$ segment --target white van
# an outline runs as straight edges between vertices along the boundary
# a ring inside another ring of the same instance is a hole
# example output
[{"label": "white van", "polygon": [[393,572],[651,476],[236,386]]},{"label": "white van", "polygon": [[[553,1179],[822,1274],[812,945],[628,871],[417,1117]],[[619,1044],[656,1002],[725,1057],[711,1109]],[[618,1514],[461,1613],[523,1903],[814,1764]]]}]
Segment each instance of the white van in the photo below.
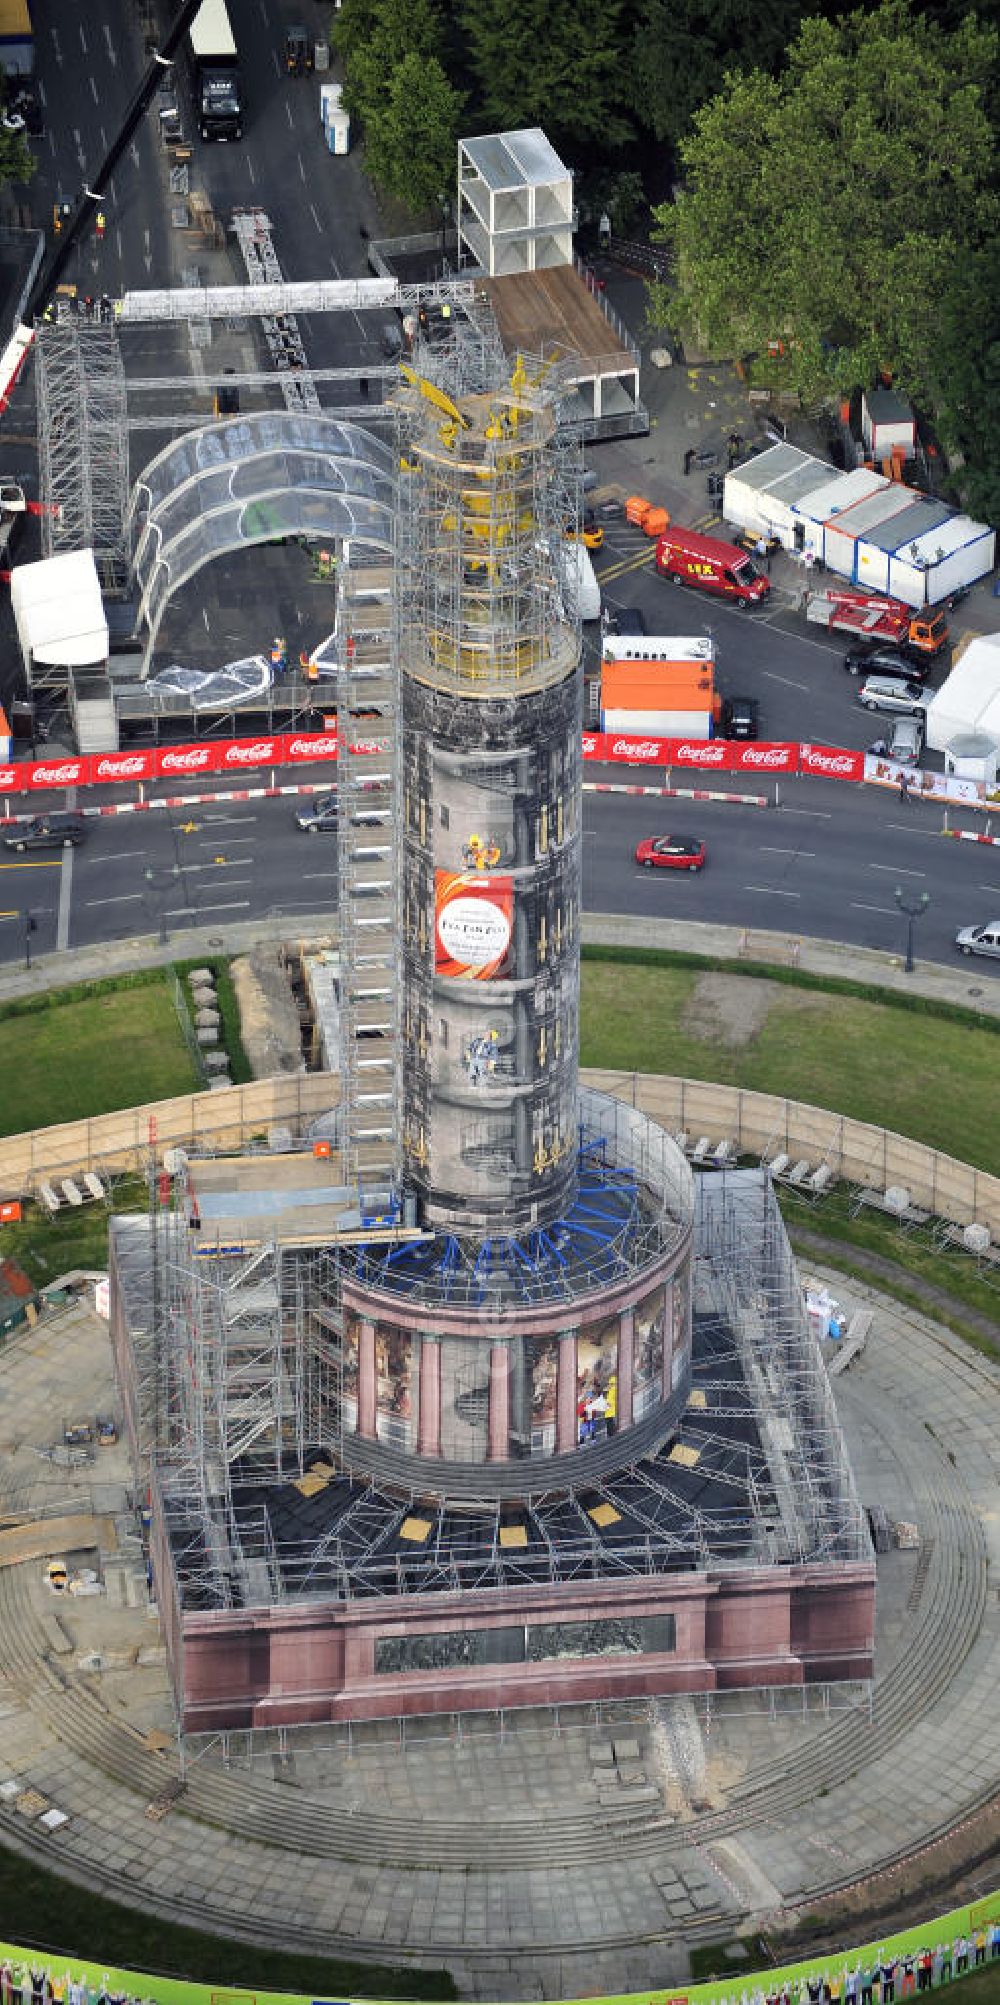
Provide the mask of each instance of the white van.
[{"label": "white van", "polygon": [[972,926],[961,929],[955,936],[955,942],[961,952],[966,955],[979,954],[1000,959],[1000,918],[980,926]]}]

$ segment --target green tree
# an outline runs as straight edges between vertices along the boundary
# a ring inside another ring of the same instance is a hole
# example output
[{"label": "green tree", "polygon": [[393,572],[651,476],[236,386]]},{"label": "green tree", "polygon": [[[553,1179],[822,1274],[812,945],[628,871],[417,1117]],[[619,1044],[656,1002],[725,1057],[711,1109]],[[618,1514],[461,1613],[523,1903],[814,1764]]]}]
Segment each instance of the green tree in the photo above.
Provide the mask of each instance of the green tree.
[{"label": "green tree", "polygon": [[[346,0],[332,31],[333,44],[344,61],[345,86],[344,101],[352,116],[359,118],[366,127],[388,103],[392,73],[404,58],[413,55],[447,69],[447,28],[437,0]],[[451,187],[456,170],[452,161],[445,185]]]},{"label": "green tree", "polygon": [[[37,163],[25,139],[23,132],[11,132],[0,125],[0,184],[5,186],[11,183],[27,183],[34,175]],[[16,99],[18,83],[16,78],[9,79],[0,65],[0,101]]]},{"label": "green tree", "polygon": [[938,337],[931,369],[931,386],[943,444],[965,463],[955,469],[964,505],[990,523],[1000,522],[1000,321],[997,314],[1000,297],[1000,242],[996,241],[958,263],[944,292],[938,326]]},{"label": "green tree", "polygon": [[694,325],[705,344],[738,352],[759,350],[778,337],[786,344],[788,383],[810,400],[871,380],[879,368],[889,368],[913,392],[923,391],[930,377],[943,285],[961,252],[992,238],[997,220],[992,137],[984,102],[997,52],[997,36],[970,17],[950,33],[911,12],[906,0],[885,0],[877,9],[832,23],[815,17],[802,23],[781,79],[728,74],[718,95],[696,115],[693,132],[680,150],[687,188],[677,203],[656,210],[658,233],[676,252],[677,295],[652,287],[651,318]]},{"label": "green tree", "polygon": [[764,9],[754,0],[641,0],[631,39],[631,59],[627,71],[630,104],[641,127],[662,142],[675,146],[690,128],[695,111],[712,96],[726,68],[754,66],[770,72],[777,67],[801,17],[801,0],[774,0]]},{"label": "green tree", "polygon": [[476,88],[478,130],[495,131],[541,125],[556,148],[571,148],[584,142],[595,142],[603,149],[613,148],[629,138],[629,126],[621,108],[626,85],[621,50],[621,0],[524,0],[461,0],[459,19],[466,38],[467,57]]},{"label": "green tree", "polygon": [[464,98],[451,84],[439,60],[410,52],[391,69],[385,100],[369,112],[366,128],[366,166],[376,186],[419,211],[434,205],[441,189],[450,190],[454,184],[458,130]]}]

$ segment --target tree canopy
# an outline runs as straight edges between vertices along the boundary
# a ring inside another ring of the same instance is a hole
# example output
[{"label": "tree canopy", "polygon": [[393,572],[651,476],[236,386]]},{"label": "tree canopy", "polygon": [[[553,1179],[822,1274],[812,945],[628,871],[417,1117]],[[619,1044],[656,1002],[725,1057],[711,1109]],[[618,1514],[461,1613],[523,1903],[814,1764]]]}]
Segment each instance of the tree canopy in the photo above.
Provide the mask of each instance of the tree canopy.
[{"label": "tree canopy", "polygon": [[609,152],[628,136],[629,127],[621,109],[626,87],[622,48],[622,0],[496,0],[460,0],[459,21],[466,42],[466,57],[475,86],[477,111],[472,130],[496,131],[541,125],[557,150],[593,141]]},{"label": "tree canopy", "polygon": [[419,211],[435,204],[442,193],[450,195],[454,182],[458,129],[463,97],[449,81],[439,60],[410,52],[390,72],[386,97],[367,121],[367,168],[376,185]]},{"label": "tree canopy", "polygon": [[[1000,295],[1000,241],[995,240],[980,251],[959,261],[942,297],[935,354],[931,364],[930,384],[942,440],[955,457],[957,480],[965,506],[991,523],[1000,521]],[[959,453],[965,465],[956,464]]]},{"label": "tree canopy", "polygon": [[680,149],[686,187],[679,200],[655,211],[658,232],[676,251],[677,295],[653,287],[652,313],[664,322],[679,318],[695,325],[704,343],[746,353],[780,340],[786,348],[788,383],[808,398],[839,392],[888,368],[917,393],[930,381],[942,293],[958,258],[993,238],[997,219],[992,135],[985,104],[997,51],[997,35],[970,16],[950,31],[911,11],[906,0],[883,0],[877,9],[834,22],[812,17],[802,23],[781,76],[728,74],[719,93],[695,115],[693,133]]},{"label": "tree canopy", "polygon": [[754,66],[769,70],[777,66],[802,14],[801,0],[774,0],[764,9],[754,0],[639,0],[626,74],[630,105],[639,124],[659,141],[675,147],[690,129],[695,111],[715,93],[720,76],[729,67]]}]

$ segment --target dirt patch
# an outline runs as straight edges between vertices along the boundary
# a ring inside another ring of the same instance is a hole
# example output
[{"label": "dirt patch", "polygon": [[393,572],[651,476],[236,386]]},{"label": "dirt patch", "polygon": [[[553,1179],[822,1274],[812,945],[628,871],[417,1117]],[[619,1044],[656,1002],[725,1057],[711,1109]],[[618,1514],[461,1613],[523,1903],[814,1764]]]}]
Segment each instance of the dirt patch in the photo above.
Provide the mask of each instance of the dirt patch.
[{"label": "dirt patch", "polygon": [[298,1012],[278,948],[264,948],[232,962],[231,972],[239,1009],[242,1040],[254,1078],[261,1078],[283,1073],[297,1073],[304,1070]]},{"label": "dirt patch", "polygon": [[779,1005],[783,1010],[800,1012],[828,1008],[828,998],[788,986],[748,976],[730,976],[721,972],[707,972],[698,977],[693,993],[691,1019],[685,1026],[689,1033],[703,1037],[706,1042],[737,1047],[746,1045],[760,1033],[771,1009]]}]

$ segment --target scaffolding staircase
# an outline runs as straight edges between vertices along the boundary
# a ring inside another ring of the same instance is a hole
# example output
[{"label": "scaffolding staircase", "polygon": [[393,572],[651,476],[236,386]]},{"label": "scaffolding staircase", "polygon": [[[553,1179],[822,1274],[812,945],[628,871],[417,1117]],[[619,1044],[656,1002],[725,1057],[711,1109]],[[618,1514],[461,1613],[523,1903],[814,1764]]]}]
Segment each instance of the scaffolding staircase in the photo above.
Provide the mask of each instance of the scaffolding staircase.
[{"label": "scaffolding staircase", "polygon": [[357,1185],[362,1225],[394,1221],[400,1157],[399,1052],[399,859],[401,848],[400,805],[399,680],[391,599],[386,599],[373,623],[371,608],[366,608],[364,628],[356,631],[351,622],[351,599],[342,591],[338,629],[337,707],[340,904],[342,1123],[341,1137],[345,1182]]}]

